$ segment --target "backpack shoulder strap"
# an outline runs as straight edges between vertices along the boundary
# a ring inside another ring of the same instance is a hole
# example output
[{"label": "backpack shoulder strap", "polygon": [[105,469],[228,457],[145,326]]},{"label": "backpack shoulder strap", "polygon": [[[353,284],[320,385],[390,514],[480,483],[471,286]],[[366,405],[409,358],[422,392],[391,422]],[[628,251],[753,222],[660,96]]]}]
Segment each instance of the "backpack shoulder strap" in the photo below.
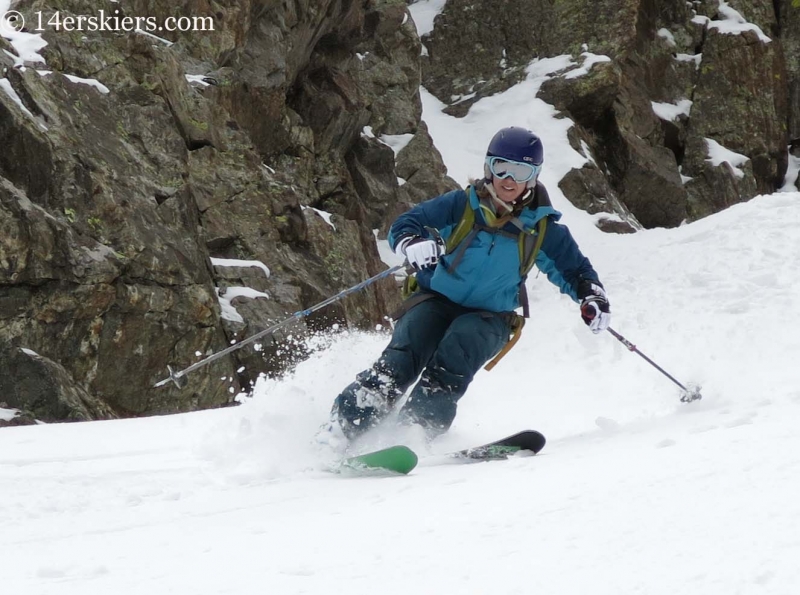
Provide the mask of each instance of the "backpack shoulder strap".
[{"label": "backpack shoulder strap", "polygon": [[475,222],[475,215],[474,211],[471,207],[469,195],[472,187],[467,187],[465,206],[460,220],[446,241],[446,253],[450,255],[456,248],[469,234],[472,230]]},{"label": "backpack shoulder strap", "polygon": [[520,272],[521,280],[519,290],[519,302],[523,309],[523,318],[529,318],[529,305],[526,286],[525,284],[528,274],[533,267],[544,240],[547,226],[547,221],[548,217],[544,217],[538,223],[536,233],[521,233],[519,242],[520,258]]},{"label": "backpack shoulder strap", "polygon": [[468,246],[477,232],[475,223],[476,217],[469,198],[471,187],[467,186],[467,198],[463,212],[460,220],[446,241],[445,246],[445,254],[455,254],[450,265],[445,265],[444,260],[440,261],[449,272],[453,273],[461,261]]},{"label": "backpack shoulder strap", "polygon": [[523,277],[527,275],[533,267],[544,240],[547,226],[547,221],[548,217],[544,217],[538,223],[535,232],[527,233],[521,233],[519,246],[520,252],[520,273]]}]

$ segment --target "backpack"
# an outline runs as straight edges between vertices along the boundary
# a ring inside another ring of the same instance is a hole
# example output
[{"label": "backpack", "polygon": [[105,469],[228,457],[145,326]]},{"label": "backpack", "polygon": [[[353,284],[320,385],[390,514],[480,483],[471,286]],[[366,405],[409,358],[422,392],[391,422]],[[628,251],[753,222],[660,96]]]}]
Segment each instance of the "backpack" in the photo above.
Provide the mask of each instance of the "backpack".
[{"label": "backpack", "polygon": [[[518,227],[519,231],[515,234],[518,238],[520,265],[520,275],[522,279],[520,285],[520,304],[525,318],[529,318],[529,307],[525,282],[530,271],[533,267],[544,240],[547,224],[547,217],[542,218],[538,223],[535,232],[522,232],[522,223],[514,218],[509,217],[507,221],[496,227],[489,227],[476,223],[475,211],[471,207],[468,199],[461,219],[445,242],[445,254],[451,254],[457,252],[453,261],[450,266],[450,270],[455,270],[459,264],[468,245],[479,231],[484,231],[508,236],[512,234],[501,229],[505,223],[510,222]],[[411,273],[407,277],[402,288],[402,298],[407,299],[413,296],[419,288],[415,274]],[[435,236],[439,234],[435,230],[431,230]]]},{"label": "backpack", "polygon": [[[492,369],[499,361],[514,345],[518,341],[525,319],[529,318],[529,305],[525,282],[530,271],[533,267],[544,240],[548,216],[539,220],[535,230],[530,232],[523,231],[523,225],[517,218],[509,216],[496,227],[489,227],[476,222],[476,216],[468,198],[461,219],[445,242],[445,254],[456,254],[448,270],[455,270],[460,262],[466,249],[477,233],[481,231],[508,236],[516,235],[518,239],[520,263],[519,271],[521,278],[519,289],[519,302],[523,309],[523,316],[511,312],[512,319],[510,323],[512,335],[509,341],[499,353],[484,367],[487,371]],[[410,272],[403,285],[402,292],[404,302],[399,315],[391,316],[396,320],[406,311],[415,305],[435,295],[430,293],[418,293],[419,287],[415,274]],[[501,229],[509,222],[517,227],[518,231],[514,234]],[[430,230],[434,236],[438,236],[438,231]],[[466,189],[469,197],[470,187]]]}]

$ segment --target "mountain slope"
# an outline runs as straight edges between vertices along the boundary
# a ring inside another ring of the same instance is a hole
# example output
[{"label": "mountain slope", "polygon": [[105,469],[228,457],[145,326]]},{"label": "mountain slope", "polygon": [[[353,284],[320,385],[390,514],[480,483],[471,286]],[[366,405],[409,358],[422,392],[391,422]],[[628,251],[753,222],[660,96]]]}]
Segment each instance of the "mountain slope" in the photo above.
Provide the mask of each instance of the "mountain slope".
[{"label": "mountain slope", "polygon": [[800,345],[789,318],[798,288],[793,255],[800,254],[800,195],[786,194],[760,198],[684,228],[588,241],[607,271],[618,328],[680,379],[703,381],[705,400],[682,406],[671,384],[607,335],[594,337],[580,323],[574,306],[540,281],[532,287],[538,311],[521,342],[494,372],[479,374],[452,432],[436,449],[471,444],[527,426],[539,428],[552,439],[541,456],[485,465],[430,466],[430,458],[406,478],[343,479],[323,472],[324,458],[308,443],[337,389],[381,351],[382,336],[344,335],[282,382],[263,382],[259,394],[242,408],[159,418],[6,429],[0,434],[0,482],[3,486],[0,543],[8,592],[41,593],[312,593],[507,592],[532,589],[563,593],[593,592],[790,593],[797,584],[798,460],[797,414],[800,403],[795,361]]}]

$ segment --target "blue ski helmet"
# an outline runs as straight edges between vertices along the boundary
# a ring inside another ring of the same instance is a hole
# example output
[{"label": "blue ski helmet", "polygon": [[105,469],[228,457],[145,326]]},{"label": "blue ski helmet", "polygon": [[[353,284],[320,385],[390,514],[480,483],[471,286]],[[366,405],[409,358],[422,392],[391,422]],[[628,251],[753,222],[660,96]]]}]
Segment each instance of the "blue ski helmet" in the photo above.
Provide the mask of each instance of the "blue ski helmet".
[{"label": "blue ski helmet", "polygon": [[533,188],[544,160],[543,144],[538,136],[528,129],[513,126],[499,130],[493,137],[489,144],[486,155],[486,160],[484,168],[485,177],[491,180],[493,176],[489,164],[489,158],[498,157],[510,161],[529,164],[536,168],[537,174],[527,182],[527,187]]}]

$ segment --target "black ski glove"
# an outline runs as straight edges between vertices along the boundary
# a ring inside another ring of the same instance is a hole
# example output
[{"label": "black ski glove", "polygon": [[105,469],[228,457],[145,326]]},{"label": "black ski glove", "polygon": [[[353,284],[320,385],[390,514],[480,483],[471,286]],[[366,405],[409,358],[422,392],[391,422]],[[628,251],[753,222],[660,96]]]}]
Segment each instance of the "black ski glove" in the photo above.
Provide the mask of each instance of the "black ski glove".
[{"label": "black ski glove", "polygon": [[597,334],[605,330],[609,327],[611,318],[610,305],[605,292],[602,286],[599,282],[587,280],[582,280],[579,284],[577,290],[577,294],[580,301],[580,306],[581,316],[584,322],[589,326],[593,333]]}]

